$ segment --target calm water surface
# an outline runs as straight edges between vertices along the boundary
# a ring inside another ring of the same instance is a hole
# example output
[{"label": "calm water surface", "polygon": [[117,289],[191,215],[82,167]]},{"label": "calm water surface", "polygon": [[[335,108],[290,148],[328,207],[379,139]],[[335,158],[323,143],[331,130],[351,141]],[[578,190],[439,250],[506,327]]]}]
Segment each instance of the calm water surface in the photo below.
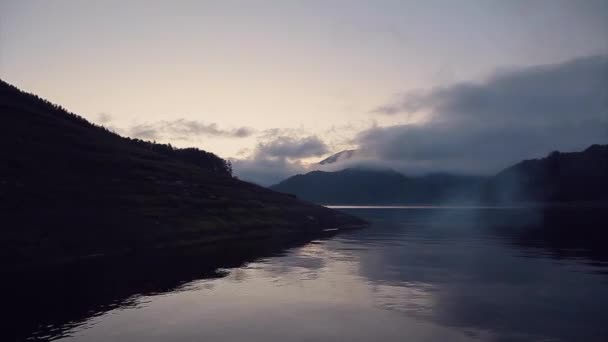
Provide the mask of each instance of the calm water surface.
[{"label": "calm water surface", "polygon": [[226,268],[209,268],[201,261],[189,258],[187,268],[163,264],[138,271],[95,271],[88,275],[75,271],[52,276],[63,280],[36,280],[10,294],[6,293],[12,315],[7,322],[14,328],[8,336],[14,340],[27,339],[74,341],[470,341],[608,341],[608,259],[605,252],[605,233],[601,232],[604,217],[593,213],[560,209],[558,213],[512,208],[359,208],[341,209],[369,220],[372,227],[342,233],[330,239],[319,240],[243,264],[238,261]]}]

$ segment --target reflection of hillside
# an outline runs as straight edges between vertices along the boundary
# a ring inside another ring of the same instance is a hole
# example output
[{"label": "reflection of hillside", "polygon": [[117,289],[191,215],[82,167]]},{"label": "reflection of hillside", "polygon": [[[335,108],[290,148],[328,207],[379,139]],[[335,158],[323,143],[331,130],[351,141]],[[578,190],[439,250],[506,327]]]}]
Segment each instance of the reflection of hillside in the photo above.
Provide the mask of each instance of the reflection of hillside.
[{"label": "reflection of hillside", "polygon": [[[251,249],[243,248],[137,261],[82,265],[78,268],[13,279],[12,284],[2,284],[4,293],[12,293],[4,308],[13,314],[9,322],[8,340],[36,336],[56,337],[97,321],[101,323],[86,330],[81,336],[107,336],[109,316],[129,323],[134,317],[176,309],[178,305],[195,300],[186,311],[176,310],[176,320],[189,320],[192,316],[211,317],[230,325],[230,332],[218,330],[207,320],[188,322],[174,329],[190,329],[191,334],[216,333],[242,337],[245,331],[266,334],[252,328],[266,324],[270,327],[281,324],[282,337],[307,333],[309,327],[340,329],[340,333],[370,336],[394,337],[417,327],[421,336],[432,336],[431,341],[455,340],[437,338],[437,332],[462,332],[482,340],[565,340],[603,341],[607,333],[603,319],[608,296],[604,275],[597,273],[607,267],[587,266],[595,258],[594,248],[601,245],[601,234],[593,235],[607,215],[590,209],[550,209],[461,209],[361,210],[355,212],[373,223],[369,229],[346,232],[334,239],[315,241],[283,255],[272,242]],[[138,306],[124,317],[119,309],[105,316],[109,309]],[[346,317],[360,320],[356,326],[344,325]],[[261,256],[282,256],[259,259],[242,267],[235,267]],[[176,296],[142,296],[179,291]],[[169,297],[176,298],[172,305],[162,299]],[[145,321],[143,326],[156,325],[157,321]],[[235,312],[242,312],[237,321],[233,321]],[[31,307],[39,308],[39,312],[28,312]],[[575,223],[578,231],[568,231]],[[562,249],[574,254],[558,254]],[[232,250],[247,251],[235,255]],[[589,236],[599,239],[592,243]]]},{"label": "reflection of hillside", "polygon": [[[491,336],[497,340],[523,341],[538,340],[569,340],[603,341],[601,316],[608,301],[608,293],[600,275],[595,273],[607,267],[587,268],[585,264],[604,259],[605,234],[601,222],[607,222],[608,214],[600,209],[495,209],[473,210],[422,209],[408,210],[361,210],[362,216],[372,222],[372,229],[355,232],[358,240],[352,245],[368,247],[364,250],[352,249],[359,260],[359,273],[367,280],[376,302],[381,307],[441,324]],[[556,265],[557,258],[568,258]],[[577,316],[576,312],[584,316],[584,320]],[[522,254],[532,257],[522,259]]]},{"label": "reflection of hillside", "polygon": [[500,211],[490,215],[485,215],[481,223],[491,229],[490,233],[505,237],[515,245],[526,248],[529,253],[542,253],[557,259],[578,259],[585,262],[592,263],[598,262],[603,263],[608,262],[608,231],[604,226],[608,219],[608,207],[569,207],[551,207],[519,210],[516,215],[506,215]]},{"label": "reflection of hillside", "polygon": [[299,241],[287,243],[275,240],[258,241],[254,244],[244,245],[235,245],[216,250],[190,251],[180,255],[167,255],[126,259],[107,259],[87,262],[69,267],[42,269],[31,272],[3,274],[4,281],[0,286],[0,291],[7,295],[4,303],[4,310],[9,313],[3,333],[3,337],[10,341],[32,338],[43,341],[49,341],[68,334],[73,328],[86,324],[87,320],[111,310],[137,305],[138,297],[178,291],[193,280],[223,277],[229,273],[224,268],[237,267],[256,258],[282,254],[285,248],[295,247],[307,243],[306,237]]}]

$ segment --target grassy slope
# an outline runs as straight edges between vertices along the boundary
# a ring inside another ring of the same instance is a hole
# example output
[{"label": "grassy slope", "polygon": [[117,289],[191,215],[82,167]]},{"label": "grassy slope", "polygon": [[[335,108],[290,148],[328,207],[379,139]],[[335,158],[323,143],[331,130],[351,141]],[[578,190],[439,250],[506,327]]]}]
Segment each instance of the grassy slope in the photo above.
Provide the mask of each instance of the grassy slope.
[{"label": "grassy slope", "polygon": [[0,235],[0,262],[16,263],[55,260],[101,253],[130,251],[146,248],[202,243],[226,238],[264,236],[293,232],[312,232],[331,227],[362,224],[358,219],[238,180],[211,168],[206,168],[157,151],[151,144],[142,144],[109,132],[63,110],[50,108],[32,95],[19,93],[5,82],[0,87],[0,119],[2,130],[0,138],[0,213],[2,220]]}]

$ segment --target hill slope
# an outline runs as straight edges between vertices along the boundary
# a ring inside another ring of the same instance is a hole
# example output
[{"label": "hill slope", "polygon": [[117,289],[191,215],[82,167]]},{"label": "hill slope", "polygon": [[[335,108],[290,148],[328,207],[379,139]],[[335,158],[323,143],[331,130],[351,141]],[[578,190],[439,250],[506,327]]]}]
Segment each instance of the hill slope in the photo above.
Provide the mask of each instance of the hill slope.
[{"label": "hill slope", "polygon": [[608,145],[593,145],[584,151],[567,153],[554,152],[545,158],[523,161],[504,170],[492,177],[457,176],[446,174],[435,174],[419,177],[407,177],[396,172],[383,170],[347,169],[336,172],[327,172],[315,171],[302,175],[293,176],[271,187],[275,190],[296,195],[301,198],[322,204],[356,204],[360,205],[399,204],[432,204],[485,202],[490,203],[562,203],[585,202],[608,202]]},{"label": "hill slope", "polygon": [[477,201],[478,191],[484,179],[480,177],[443,174],[435,174],[419,177],[408,177],[391,170],[346,169],[335,172],[312,171],[306,174],[293,176],[271,187],[271,189],[287,193],[292,193],[303,199],[318,203],[331,204],[385,205],[392,204],[430,204]]},{"label": "hill slope", "polygon": [[2,130],[0,138],[0,215],[2,222],[0,232],[0,264],[19,264],[72,259],[89,255],[130,252],[142,249],[198,244],[227,239],[282,235],[289,233],[317,232],[329,227],[362,224],[359,219],[315,205],[233,178],[229,164],[213,154],[195,149],[175,149],[168,145],[162,145],[121,137],[57,106],[0,81],[0,116]]},{"label": "hill slope", "polygon": [[608,145],[593,145],[581,152],[560,153],[556,151],[541,159],[525,160],[502,171],[490,180],[483,191],[485,200],[493,202],[608,202]]}]

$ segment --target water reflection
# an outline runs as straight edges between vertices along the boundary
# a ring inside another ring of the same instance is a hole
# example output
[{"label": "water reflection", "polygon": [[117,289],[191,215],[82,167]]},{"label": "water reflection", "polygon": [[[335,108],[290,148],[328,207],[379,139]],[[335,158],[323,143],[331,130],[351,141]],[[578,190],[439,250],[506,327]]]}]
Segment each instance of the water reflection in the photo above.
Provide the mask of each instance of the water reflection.
[{"label": "water reflection", "polygon": [[[413,311],[414,315],[428,318],[443,325],[488,332],[497,340],[531,340],[604,341],[608,336],[608,331],[603,323],[605,319],[604,309],[608,303],[608,283],[606,278],[595,274],[605,272],[606,233],[601,225],[607,218],[605,210],[557,209],[461,210],[421,210],[416,212],[394,211],[387,213],[373,211],[363,214],[376,222],[372,246],[367,253],[361,254],[360,271],[372,284],[380,283],[427,293],[432,300],[430,315],[427,310]],[[406,290],[400,297],[404,303],[411,303]],[[389,301],[389,309],[400,301],[396,298]],[[383,236],[392,243],[383,244],[377,237]]]},{"label": "water reflection", "polygon": [[582,341],[605,341],[608,337],[604,309],[608,304],[608,283],[605,240],[602,224],[608,218],[604,210],[574,209],[411,208],[407,209],[347,209],[373,222],[371,228],[343,233],[332,239],[315,241],[287,251],[277,252],[271,244],[243,253],[218,254],[165,257],[152,263],[148,260],[104,264],[17,278],[3,292],[8,302],[4,312],[11,312],[9,341],[27,338],[102,341],[190,341],[194,340],[251,341],[351,340],[416,341]]},{"label": "water reflection", "polygon": [[177,254],[169,254],[113,259],[92,260],[69,266],[27,270],[3,272],[0,284],[0,291],[3,295],[3,308],[6,325],[2,332],[3,340],[14,341],[30,340],[47,341],[70,336],[75,329],[85,328],[90,324],[90,320],[109,311],[134,307],[140,307],[146,303],[146,298],[161,294],[188,291],[193,280],[222,278],[230,274],[229,270],[253,259],[266,256],[275,257],[283,255],[287,248],[300,246],[309,241],[305,236],[300,240],[281,241],[281,240],[258,241],[254,244],[234,244],[217,249],[190,250]]}]

